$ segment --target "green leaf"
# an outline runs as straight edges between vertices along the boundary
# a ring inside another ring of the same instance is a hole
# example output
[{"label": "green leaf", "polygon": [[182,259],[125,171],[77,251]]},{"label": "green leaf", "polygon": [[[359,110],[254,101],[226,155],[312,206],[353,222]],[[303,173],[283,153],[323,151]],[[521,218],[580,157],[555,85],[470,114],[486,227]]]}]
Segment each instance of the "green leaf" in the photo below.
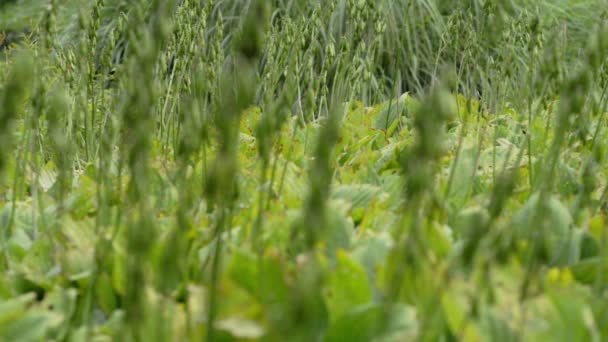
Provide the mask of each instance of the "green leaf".
[{"label": "green leaf", "polygon": [[375,169],[378,173],[382,173],[382,171],[397,169],[399,169],[399,154],[404,145],[404,142],[398,142],[394,143],[390,143],[389,145],[382,147],[379,152],[379,156],[374,165]]},{"label": "green leaf", "polygon": [[45,192],[52,188],[55,183],[57,179],[57,174],[56,166],[52,162],[48,162],[39,172],[38,179],[39,185]]},{"label": "green leaf", "polygon": [[77,290],[73,288],[66,289],[60,288],[56,288],[47,293],[42,304],[43,307],[57,314],[56,323],[57,327],[51,331],[53,337],[60,340],[66,336],[71,328],[72,330],[72,319],[76,311],[78,302],[78,297],[79,295]]},{"label": "green leaf", "polygon": [[[548,195],[545,203],[540,203],[540,194],[535,192],[528,200],[520,210],[515,215],[513,219],[513,225],[517,232],[519,237],[541,244],[548,252],[550,261],[557,265],[561,265],[574,262],[578,259],[578,256],[568,252],[572,237],[571,231],[573,222],[573,219],[569,211],[559,200],[555,195]],[[543,212],[547,216],[540,218],[536,217],[538,212],[541,212],[541,205],[545,205]],[[534,224],[539,222],[544,223],[539,226]]]},{"label": "green leaf", "polygon": [[[418,325],[415,317],[415,313],[413,309],[407,306],[400,304],[385,307],[379,304],[367,304],[352,308],[352,309],[342,316],[331,325],[326,336],[326,341],[337,342],[345,341],[354,342],[362,342],[374,340],[383,341],[400,341],[415,340],[415,333]],[[383,315],[386,308],[388,310],[387,314]],[[379,323],[383,323],[382,327]]]},{"label": "green leaf", "polygon": [[239,250],[235,250],[228,267],[228,273],[231,279],[239,286],[247,291],[252,297],[257,299],[262,304],[269,319],[276,324],[282,324],[287,317],[290,289],[285,279],[283,267],[279,259],[270,255],[265,255],[258,263],[258,259],[255,255]]},{"label": "green leaf", "polygon": [[81,221],[77,223],[71,220],[65,220],[61,231],[65,241],[62,246],[65,250],[62,254],[64,268],[71,280],[80,280],[88,277],[95,267],[93,258],[93,254],[95,249],[95,236],[92,225],[87,222]]},{"label": "green leaf", "polygon": [[330,273],[327,286],[324,292],[325,297],[331,317],[334,319],[346,313],[349,309],[360,305],[369,303],[371,300],[371,290],[366,272],[363,267],[354,261],[346,252],[339,250],[337,254],[337,264],[334,270]]},{"label": "green leaf", "polygon": [[441,307],[442,307],[444,316],[447,322],[450,329],[453,333],[458,334],[464,327],[467,321],[467,315],[465,310],[468,306],[466,302],[463,298],[456,296],[446,291],[441,298]]},{"label": "green leaf", "polygon": [[[324,273],[321,268],[316,257],[310,254],[301,254],[298,259],[297,270],[292,292],[290,294],[290,312],[291,316],[289,322],[295,334],[294,339],[303,341],[318,340],[325,332],[329,324],[329,315],[322,291],[322,278]],[[291,338],[291,332],[287,335]]]},{"label": "green leaf", "polygon": [[44,340],[47,332],[52,322],[52,318],[53,316],[45,312],[32,312],[21,318],[7,324],[0,325],[0,340],[8,341],[33,342]]},{"label": "green leaf", "polygon": [[456,294],[445,292],[441,299],[441,304],[444,316],[452,333],[457,336],[461,336],[463,341],[480,341],[480,333],[474,321],[469,315],[468,310],[469,306],[464,297]]},{"label": "green leaf", "polygon": [[28,293],[1,303],[0,304],[0,341],[37,341],[44,340],[49,329],[57,326],[61,323],[62,319],[61,315],[46,311],[41,307],[35,306],[36,295],[33,293]]},{"label": "green leaf", "polygon": [[388,255],[393,245],[392,237],[388,234],[377,234],[367,236],[356,244],[352,253],[354,259],[356,259],[366,270],[369,274],[373,274],[376,270],[376,267],[384,261]]},{"label": "green leaf", "polygon": [[578,291],[562,291],[555,293],[550,293],[549,297],[556,312],[550,321],[550,328],[548,331],[551,341],[594,341],[593,336],[598,336],[596,329],[596,323],[594,323],[591,308],[586,304],[584,295]]},{"label": "green leaf", "polygon": [[470,238],[478,238],[478,234],[481,233],[476,231],[472,228],[481,227],[485,225],[489,222],[490,218],[489,214],[485,208],[477,206],[466,208],[458,213],[454,219],[452,224],[456,233],[463,237]]},{"label": "green leaf", "polygon": [[352,204],[352,208],[363,208],[368,207],[375,198],[380,194],[381,190],[379,187],[367,184],[353,184],[351,185],[340,185],[336,186],[333,190],[333,198],[338,199],[342,199],[347,201]]},{"label": "green leaf", "polygon": [[606,281],[606,274],[608,274],[608,258],[597,257],[593,257],[581,261],[569,266],[576,280],[585,284],[592,284],[599,280]]},{"label": "green leaf", "polygon": [[483,331],[481,332],[484,336],[484,340],[490,341],[501,342],[514,342],[519,341],[513,329],[509,326],[508,322],[503,319],[499,318],[497,314],[493,311],[487,310],[482,313],[480,318]]},{"label": "green leaf", "polygon": [[412,307],[402,304],[393,304],[388,306],[388,316],[384,331],[380,339],[382,341],[392,342],[415,340],[418,328],[419,328],[418,320],[416,317],[416,310]]},{"label": "green leaf", "polygon": [[368,304],[363,306],[353,308],[346,314],[341,316],[331,325],[327,334],[326,341],[331,342],[339,342],[344,341],[357,342],[359,341],[364,342],[372,340],[376,332],[377,322],[381,314],[381,307],[374,304]]},{"label": "green leaf", "polygon": [[33,243],[30,237],[26,234],[24,230],[18,229],[12,235],[8,242],[8,248],[11,256],[17,260],[22,260],[22,259],[30,249]]},{"label": "green leaf", "polygon": [[379,129],[387,130],[398,120],[401,115],[407,115],[415,111],[416,106],[418,106],[418,102],[414,98],[410,97],[408,93],[404,93],[396,100],[391,100],[381,105],[374,121],[374,128]]},{"label": "green leaf", "polygon": [[27,293],[22,295],[21,295],[4,302],[0,302],[0,324],[14,319],[23,315],[28,307],[35,301],[36,297],[35,293]]},{"label": "green leaf", "polygon": [[477,148],[473,147],[464,147],[460,153],[459,158],[454,161],[456,164],[452,180],[450,191],[447,199],[452,206],[458,209],[465,205],[473,187],[475,174],[475,168]]},{"label": "green leaf", "polygon": [[582,236],[580,258],[583,259],[594,257],[598,256],[600,252],[600,244],[593,235],[587,232],[581,231]]}]

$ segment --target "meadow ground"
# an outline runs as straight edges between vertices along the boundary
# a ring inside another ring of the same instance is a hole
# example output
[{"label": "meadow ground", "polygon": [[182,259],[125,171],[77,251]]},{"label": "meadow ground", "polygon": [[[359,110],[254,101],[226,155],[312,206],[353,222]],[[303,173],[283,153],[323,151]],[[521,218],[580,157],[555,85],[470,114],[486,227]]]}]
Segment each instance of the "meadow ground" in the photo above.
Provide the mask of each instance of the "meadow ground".
[{"label": "meadow ground", "polygon": [[608,339],[608,270],[607,201],[608,2],[604,0],[232,0],[15,0],[0,2],[0,341],[603,341]]}]

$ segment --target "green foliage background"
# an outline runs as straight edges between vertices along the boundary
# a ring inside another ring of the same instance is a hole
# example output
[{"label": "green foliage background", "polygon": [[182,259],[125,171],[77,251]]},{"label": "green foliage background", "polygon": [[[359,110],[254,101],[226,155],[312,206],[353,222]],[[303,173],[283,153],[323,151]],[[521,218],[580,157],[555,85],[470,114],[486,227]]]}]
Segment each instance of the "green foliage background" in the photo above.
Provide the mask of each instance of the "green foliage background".
[{"label": "green foliage background", "polygon": [[608,25],[606,0],[214,0],[17,0],[0,3],[0,340],[5,341],[438,341],[602,341],[608,339],[607,242],[608,195],[606,149]]}]

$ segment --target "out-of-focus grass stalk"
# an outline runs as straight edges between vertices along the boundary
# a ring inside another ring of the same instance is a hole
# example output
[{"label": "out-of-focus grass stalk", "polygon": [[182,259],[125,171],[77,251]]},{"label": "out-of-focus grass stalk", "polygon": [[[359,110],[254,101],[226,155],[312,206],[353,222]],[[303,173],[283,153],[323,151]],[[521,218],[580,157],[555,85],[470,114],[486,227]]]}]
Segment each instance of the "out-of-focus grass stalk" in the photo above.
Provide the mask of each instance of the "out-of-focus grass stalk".
[{"label": "out-of-focus grass stalk", "polygon": [[[565,144],[571,135],[573,129],[585,122],[581,119],[594,82],[597,71],[605,62],[608,51],[608,26],[604,24],[598,28],[590,40],[583,57],[588,62],[569,77],[561,87],[561,91],[555,126],[554,137],[547,155],[544,168],[540,177],[538,207],[534,213],[531,226],[536,228],[531,236],[530,247],[526,261],[526,272],[520,288],[520,301],[528,298],[530,286],[536,278],[541,262],[546,261],[548,257],[546,233],[552,228],[547,226],[544,219],[548,212],[548,200],[555,184],[555,172]],[[573,213],[575,218],[577,213]]]},{"label": "out-of-focus grass stalk", "polygon": [[[428,256],[428,238],[425,229],[428,218],[431,214],[435,188],[434,183],[437,170],[437,161],[441,157],[444,148],[442,140],[445,122],[456,116],[456,104],[453,98],[445,89],[444,85],[437,85],[430,92],[423,101],[422,105],[415,114],[414,125],[416,132],[416,141],[412,147],[404,149],[401,160],[402,170],[405,181],[404,196],[406,205],[401,222],[393,234],[396,243],[391,252],[388,261],[387,287],[384,300],[385,306],[384,314],[379,322],[379,334],[383,332],[391,314],[391,304],[399,301],[407,274],[428,272],[423,269],[430,266]],[[433,332],[432,325],[435,317],[430,312],[432,306],[429,301],[438,300],[425,293],[420,293],[418,299],[413,302],[422,314],[421,327],[422,336],[438,336],[439,332]]]},{"label": "out-of-focus grass stalk", "polygon": [[227,70],[220,74],[220,82],[217,95],[218,101],[213,108],[213,120],[218,132],[218,145],[215,159],[207,173],[207,178],[205,184],[205,194],[210,208],[215,208],[215,214],[213,238],[214,244],[209,281],[209,291],[207,307],[207,316],[206,335],[208,341],[214,341],[216,336],[215,327],[219,305],[219,282],[221,271],[221,259],[223,251],[223,234],[230,226],[233,210],[238,197],[237,181],[238,169],[238,152],[240,121],[243,111],[254,104],[255,96],[256,64],[260,57],[262,52],[265,30],[263,26],[258,25],[257,19],[267,17],[268,5],[265,1],[258,0],[251,3],[243,22],[233,41],[233,57]]},{"label": "out-of-focus grass stalk", "polygon": [[121,117],[123,123],[122,152],[126,159],[126,164],[129,171],[129,182],[125,204],[128,208],[126,231],[128,254],[126,260],[127,282],[125,308],[129,329],[125,333],[124,338],[130,340],[141,340],[154,335],[159,340],[163,338],[163,327],[157,326],[157,331],[153,332],[143,330],[147,320],[155,318],[155,311],[146,300],[146,284],[151,284],[152,280],[150,273],[150,253],[154,245],[157,232],[153,217],[148,185],[151,180],[152,141],[155,124],[155,99],[158,93],[155,78],[155,71],[162,49],[167,41],[171,30],[171,15],[176,1],[162,1],[158,0],[150,3],[143,1],[133,4],[131,8],[131,17],[127,29],[129,35],[130,53],[126,69],[128,77],[122,78],[123,95]]},{"label": "out-of-focus grass stalk", "polygon": [[[24,52],[15,57],[8,79],[0,93],[0,144],[4,147],[0,149],[0,184],[4,185],[5,172],[13,145],[13,129],[15,122],[24,106],[24,100],[32,84],[34,63],[31,55]],[[2,269],[5,270],[10,262],[10,258],[7,252],[6,246],[6,242],[12,233],[12,228],[15,212],[17,183],[18,174],[15,174],[13,187],[11,213],[6,225],[0,228],[0,241],[3,251]],[[23,158],[23,154],[19,153],[16,161],[20,164],[19,158]]]}]

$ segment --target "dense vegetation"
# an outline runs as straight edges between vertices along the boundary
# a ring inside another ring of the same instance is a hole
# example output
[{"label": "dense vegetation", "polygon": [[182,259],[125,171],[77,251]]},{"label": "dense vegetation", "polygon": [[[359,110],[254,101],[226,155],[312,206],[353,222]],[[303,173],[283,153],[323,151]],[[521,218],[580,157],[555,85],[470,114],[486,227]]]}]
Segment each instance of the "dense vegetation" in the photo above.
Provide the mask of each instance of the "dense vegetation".
[{"label": "dense vegetation", "polygon": [[602,341],[608,339],[608,270],[607,201],[608,1],[602,0],[51,0],[0,1],[0,341],[409,341]]}]

